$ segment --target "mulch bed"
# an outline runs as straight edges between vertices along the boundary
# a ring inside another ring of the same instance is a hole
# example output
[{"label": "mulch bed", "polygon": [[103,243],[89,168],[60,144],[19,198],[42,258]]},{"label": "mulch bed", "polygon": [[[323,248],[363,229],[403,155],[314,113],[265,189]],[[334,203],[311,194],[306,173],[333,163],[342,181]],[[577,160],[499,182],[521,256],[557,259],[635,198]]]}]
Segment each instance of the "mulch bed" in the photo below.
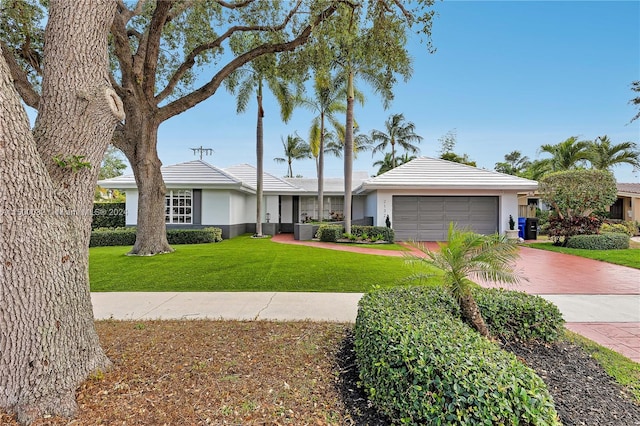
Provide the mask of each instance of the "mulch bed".
[{"label": "mulch bed", "polygon": [[[199,321],[98,322],[97,327],[103,346],[114,363],[114,370],[87,380],[76,393],[80,411],[75,419],[50,418],[37,421],[34,425],[342,425],[388,425],[389,421],[372,408],[359,388],[350,325],[331,323],[301,322],[275,322]],[[549,387],[564,425],[640,425],[640,408],[602,370],[596,362],[576,346],[564,343],[551,346],[513,346],[509,348],[539,373]],[[0,410],[0,425],[17,425],[10,416]]]}]

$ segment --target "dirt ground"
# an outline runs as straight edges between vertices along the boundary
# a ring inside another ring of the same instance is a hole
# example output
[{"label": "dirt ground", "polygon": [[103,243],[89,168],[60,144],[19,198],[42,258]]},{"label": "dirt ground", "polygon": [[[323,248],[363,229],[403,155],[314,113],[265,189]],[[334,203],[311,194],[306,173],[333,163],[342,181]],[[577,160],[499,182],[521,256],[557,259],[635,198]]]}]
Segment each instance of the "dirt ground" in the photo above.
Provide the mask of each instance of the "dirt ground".
[{"label": "dirt ground", "polygon": [[[77,392],[79,411],[75,419],[50,418],[39,420],[35,425],[341,425],[388,425],[389,421],[375,412],[368,404],[364,395],[358,388],[350,325],[331,323],[301,322],[169,321],[124,322],[103,320],[96,324],[103,346],[114,363],[114,369],[91,378]],[[549,387],[564,425],[640,425],[640,408],[602,370],[595,362],[578,347],[562,344],[558,346],[510,347],[514,352],[539,373]],[[0,411],[0,425],[17,425],[10,416]]]}]

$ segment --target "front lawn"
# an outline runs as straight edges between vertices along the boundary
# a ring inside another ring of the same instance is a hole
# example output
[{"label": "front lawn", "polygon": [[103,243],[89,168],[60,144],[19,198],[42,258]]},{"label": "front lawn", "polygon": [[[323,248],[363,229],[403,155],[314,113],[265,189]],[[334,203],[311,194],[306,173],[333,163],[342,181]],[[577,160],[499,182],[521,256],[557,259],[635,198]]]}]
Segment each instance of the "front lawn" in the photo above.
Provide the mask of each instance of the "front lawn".
[{"label": "front lawn", "polygon": [[402,257],[392,257],[369,255],[311,247],[276,243],[266,239],[253,239],[248,236],[241,236],[213,244],[185,245],[174,245],[175,253],[147,257],[125,256],[130,247],[96,247],[90,249],[90,267],[91,291],[239,291],[366,292],[374,286],[387,287],[393,286],[413,272]]},{"label": "front lawn", "polygon": [[542,242],[538,243],[529,243],[525,245],[530,247],[579,256],[607,262],[610,263],[640,269],[640,248],[633,248],[622,250],[597,250],[577,249],[555,246],[554,246],[552,242]]}]

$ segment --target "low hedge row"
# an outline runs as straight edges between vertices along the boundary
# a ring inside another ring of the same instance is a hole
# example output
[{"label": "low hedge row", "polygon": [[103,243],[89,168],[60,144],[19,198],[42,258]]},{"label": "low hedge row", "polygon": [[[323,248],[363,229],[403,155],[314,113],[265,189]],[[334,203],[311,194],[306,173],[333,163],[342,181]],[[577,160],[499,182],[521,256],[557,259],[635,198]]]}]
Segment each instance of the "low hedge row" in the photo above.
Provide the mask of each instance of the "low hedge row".
[{"label": "low hedge row", "polygon": [[534,424],[559,425],[558,417],[546,386],[533,370],[519,362],[516,357],[483,338],[459,319],[456,304],[444,290],[419,287],[409,287],[378,291],[365,295],[360,302],[355,328],[355,350],[362,384],[373,404],[397,423],[415,425],[429,424],[440,425],[481,424]]},{"label": "low hedge row", "polygon": [[342,225],[326,225],[322,224],[319,228],[315,236],[321,241],[326,242],[335,242],[342,237],[344,229]]},{"label": "low hedge row", "polygon": [[541,341],[550,342],[555,341],[562,335],[564,327],[564,321],[561,313],[557,306],[541,297],[517,291],[509,291],[502,289],[493,289],[477,288],[472,292],[492,335],[507,341]]},{"label": "low hedge row", "polygon": [[622,221],[624,222],[616,223],[606,222],[601,225],[600,230],[601,233],[623,233],[628,235],[631,237],[638,233],[638,227],[636,223],[632,221]]},{"label": "low hedge row", "polygon": [[[222,229],[210,227],[201,229],[171,229],[167,230],[167,237],[169,244],[196,244],[217,242],[222,241]],[[136,234],[136,228],[128,227],[129,228],[97,229],[92,231],[89,247],[112,246],[131,246],[135,244]]]},{"label": "low hedge row", "polygon": [[630,239],[629,234],[623,233],[601,233],[603,234],[583,235],[576,235],[569,238],[566,247],[570,248],[596,250],[629,249]]},{"label": "low hedge row", "polygon": [[125,226],[126,206],[125,202],[119,203],[114,202],[108,203],[107,202],[101,203],[95,202],[93,206],[92,215],[92,230],[100,228],[116,228]]},{"label": "low hedge row", "polygon": [[351,234],[357,237],[362,237],[363,235],[367,235],[371,238],[378,238],[384,241],[392,243],[395,241],[395,235],[394,230],[385,226],[373,226],[353,225],[351,228]]}]

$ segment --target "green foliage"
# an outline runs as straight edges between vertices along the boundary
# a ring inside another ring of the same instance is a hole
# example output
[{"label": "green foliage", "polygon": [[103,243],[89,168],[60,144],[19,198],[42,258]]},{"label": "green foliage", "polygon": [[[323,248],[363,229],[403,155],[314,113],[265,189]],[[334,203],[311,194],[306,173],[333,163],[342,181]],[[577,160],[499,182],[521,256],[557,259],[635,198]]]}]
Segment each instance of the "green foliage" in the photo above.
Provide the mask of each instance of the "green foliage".
[{"label": "green foliage", "polygon": [[75,173],[85,168],[90,169],[92,167],[90,162],[82,161],[86,157],[83,155],[71,155],[67,157],[62,157],[62,155],[58,155],[53,157],[53,161],[61,168],[66,168],[70,169]]},{"label": "green foliage", "polygon": [[93,209],[92,224],[91,223],[92,230],[99,228],[120,228],[125,227],[126,209],[126,203],[122,202],[120,203],[104,202],[102,203],[94,203]]},{"label": "green foliage", "polygon": [[624,233],[601,233],[603,234],[578,235],[572,236],[568,241],[566,247],[578,249],[597,250],[606,250],[627,249],[629,248],[630,238],[628,234]]},{"label": "green foliage", "polygon": [[398,424],[422,425],[427,424],[451,425],[470,424],[538,424],[555,425],[559,424],[552,400],[543,382],[531,369],[520,363],[514,355],[503,351],[497,346],[473,331],[450,312],[456,309],[456,304],[447,293],[441,290],[412,287],[395,289],[367,294],[361,299],[355,327],[355,351],[363,387],[374,405]]},{"label": "green foliage", "polygon": [[364,238],[365,234],[370,240],[380,240],[389,242],[393,243],[395,239],[395,234],[393,229],[385,227],[379,226],[373,226],[353,225],[351,228],[351,233],[357,238]]},{"label": "green foliage", "polygon": [[[167,237],[169,244],[197,244],[210,243],[222,241],[222,229],[210,227],[201,229],[167,229]],[[117,228],[111,229],[99,228],[92,231],[90,241],[90,247],[117,246],[130,246],[135,244],[136,234],[136,228],[132,227],[126,227],[124,228]]]},{"label": "green foliage", "polygon": [[634,236],[638,231],[637,225],[632,221],[626,221],[619,223],[614,223],[606,222],[601,225],[600,230],[601,233],[624,233],[630,236]]},{"label": "green foliage", "polygon": [[531,295],[522,292],[499,289],[487,289],[479,287],[473,290],[473,294],[493,336],[509,341],[541,341],[550,342],[558,340],[563,335],[564,323],[562,315],[557,306],[539,296]]},{"label": "green foliage", "polygon": [[602,170],[571,170],[548,174],[540,182],[540,191],[542,200],[548,205],[552,207],[561,218],[579,216],[583,217],[590,216],[593,212],[605,210],[615,202],[617,198],[616,182],[612,173]]},{"label": "green foliage", "polygon": [[343,231],[343,225],[327,225],[321,224],[315,236],[321,240],[319,241],[328,242],[334,242],[341,238]]},{"label": "green foliage", "polygon": [[111,145],[110,145],[105,153],[102,161],[98,178],[100,180],[104,179],[108,179],[122,175],[127,166],[121,157],[121,153],[118,149]]}]

